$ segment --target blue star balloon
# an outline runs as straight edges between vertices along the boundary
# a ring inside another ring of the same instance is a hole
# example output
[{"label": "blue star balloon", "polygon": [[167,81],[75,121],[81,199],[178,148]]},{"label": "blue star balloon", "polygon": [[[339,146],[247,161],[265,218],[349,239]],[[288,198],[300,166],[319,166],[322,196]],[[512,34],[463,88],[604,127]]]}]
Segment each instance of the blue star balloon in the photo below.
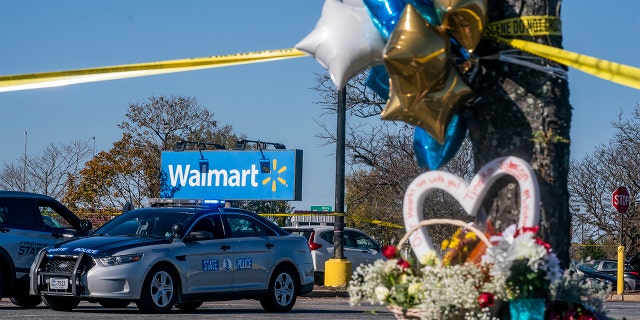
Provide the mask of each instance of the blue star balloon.
[{"label": "blue star balloon", "polygon": [[424,168],[432,170],[436,170],[451,160],[451,159],[458,151],[467,133],[467,127],[465,121],[461,118],[459,114],[455,114],[452,118],[446,130],[444,143],[440,144],[428,133],[417,125],[414,130],[414,140],[413,145],[415,156],[419,165]]},{"label": "blue star balloon", "polygon": [[378,30],[384,39],[387,40],[392,32],[406,4],[406,0],[363,0],[365,6],[368,10],[374,25]]},{"label": "blue star balloon", "polygon": [[388,101],[389,97],[389,87],[390,83],[389,80],[389,76],[384,65],[381,65],[370,68],[368,77],[365,82],[366,86],[371,89],[383,99]]},{"label": "blue star balloon", "polygon": [[364,5],[368,9],[375,27],[376,27],[386,42],[394,29],[398,20],[402,13],[407,3],[409,3],[413,5],[421,16],[431,25],[439,25],[440,23],[432,0],[363,0]]}]

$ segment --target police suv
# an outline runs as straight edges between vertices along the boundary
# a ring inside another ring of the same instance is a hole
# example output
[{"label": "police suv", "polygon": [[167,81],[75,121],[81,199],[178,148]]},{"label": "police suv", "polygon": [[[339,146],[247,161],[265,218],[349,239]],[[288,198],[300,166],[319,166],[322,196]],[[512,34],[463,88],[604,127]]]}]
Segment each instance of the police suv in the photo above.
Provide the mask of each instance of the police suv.
[{"label": "police suv", "polygon": [[304,237],[290,234],[269,220],[247,210],[201,205],[149,207],[128,211],[106,223],[86,238],[59,243],[40,252],[31,269],[31,294],[41,296],[47,306],[55,310],[67,311],[76,307],[81,300],[98,303],[105,307],[124,307],[133,301],[142,313],[164,313],[175,307],[185,311],[195,310],[206,300],[259,299],[264,310],[271,312],[286,312],[292,308],[297,296],[311,292],[313,288],[313,266],[310,251]]},{"label": "police suv", "polygon": [[87,235],[92,226],[88,220],[82,220],[55,199],[44,195],[32,193],[0,190],[0,297],[9,297],[14,304],[24,307],[33,307],[41,303],[41,297],[29,295],[29,269],[39,251],[45,247],[64,240],[79,236]]}]

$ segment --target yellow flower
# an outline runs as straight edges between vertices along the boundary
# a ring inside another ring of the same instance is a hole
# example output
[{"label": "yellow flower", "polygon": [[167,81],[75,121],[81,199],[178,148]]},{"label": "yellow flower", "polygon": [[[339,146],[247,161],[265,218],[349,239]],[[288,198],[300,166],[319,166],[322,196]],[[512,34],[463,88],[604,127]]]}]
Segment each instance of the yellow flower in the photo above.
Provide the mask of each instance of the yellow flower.
[{"label": "yellow flower", "polygon": [[434,251],[429,251],[421,257],[420,257],[419,261],[422,265],[429,266],[434,266],[439,265],[441,261]]},{"label": "yellow flower", "polygon": [[443,251],[447,249],[449,245],[449,241],[450,240],[447,239],[443,240],[443,241],[441,245],[441,250],[443,250]]}]

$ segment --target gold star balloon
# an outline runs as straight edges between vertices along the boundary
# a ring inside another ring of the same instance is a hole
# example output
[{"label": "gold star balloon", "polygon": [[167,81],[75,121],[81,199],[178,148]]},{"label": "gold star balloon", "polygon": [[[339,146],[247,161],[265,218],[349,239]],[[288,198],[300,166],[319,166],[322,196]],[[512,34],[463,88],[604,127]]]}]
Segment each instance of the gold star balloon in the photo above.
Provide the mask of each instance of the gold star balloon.
[{"label": "gold star balloon", "polygon": [[429,25],[413,6],[407,5],[384,49],[383,59],[387,70],[392,69],[395,76],[393,82],[397,92],[403,95],[401,99],[407,107],[413,104],[413,100],[420,97],[419,90],[425,87],[429,89],[437,86],[447,76],[442,72],[447,70],[446,65],[450,59],[449,40],[437,29]]},{"label": "gold star balloon", "polygon": [[433,3],[442,26],[447,29],[452,36],[466,49],[471,52],[473,51],[481,39],[484,28],[487,22],[487,0],[434,0]]},{"label": "gold star balloon", "polygon": [[444,142],[446,128],[452,117],[458,110],[461,104],[465,103],[474,94],[453,64],[448,37],[435,27],[429,25],[412,5],[407,5],[387,43],[384,53],[384,60],[390,81],[390,97],[381,115],[383,120],[400,120],[421,127],[440,143]]}]

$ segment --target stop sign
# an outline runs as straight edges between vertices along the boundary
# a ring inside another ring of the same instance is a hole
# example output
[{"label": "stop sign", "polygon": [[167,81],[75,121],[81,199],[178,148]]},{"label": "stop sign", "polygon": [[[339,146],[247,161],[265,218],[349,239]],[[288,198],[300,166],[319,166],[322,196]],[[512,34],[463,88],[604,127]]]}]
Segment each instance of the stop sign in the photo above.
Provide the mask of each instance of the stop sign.
[{"label": "stop sign", "polygon": [[623,214],[627,212],[629,206],[630,200],[629,194],[626,188],[627,187],[618,187],[612,194],[612,204],[615,209],[620,213]]}]

